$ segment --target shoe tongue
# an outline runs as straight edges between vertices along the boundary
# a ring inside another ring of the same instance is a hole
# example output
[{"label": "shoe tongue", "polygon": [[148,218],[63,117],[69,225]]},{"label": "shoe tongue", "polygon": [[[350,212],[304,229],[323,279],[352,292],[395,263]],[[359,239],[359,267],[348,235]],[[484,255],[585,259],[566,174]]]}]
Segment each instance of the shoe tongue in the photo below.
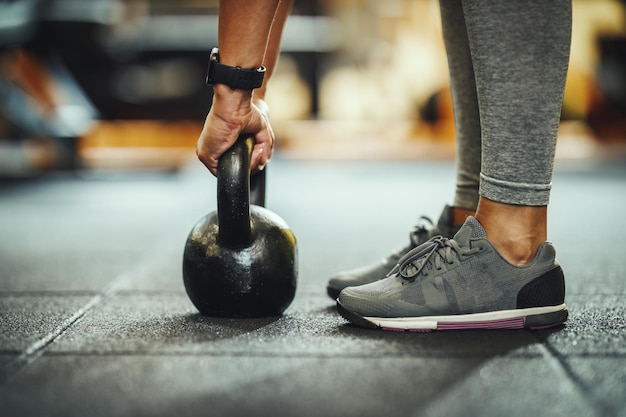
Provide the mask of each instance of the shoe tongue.
[{"label": "shoe tongue", "polygon": [[472,239],[486,238],[486,233],[484,229],[480,223],[473,217],[469,215],[463,225],[453,238],[460,246],[465,247],[469,247],[471,238]]}]

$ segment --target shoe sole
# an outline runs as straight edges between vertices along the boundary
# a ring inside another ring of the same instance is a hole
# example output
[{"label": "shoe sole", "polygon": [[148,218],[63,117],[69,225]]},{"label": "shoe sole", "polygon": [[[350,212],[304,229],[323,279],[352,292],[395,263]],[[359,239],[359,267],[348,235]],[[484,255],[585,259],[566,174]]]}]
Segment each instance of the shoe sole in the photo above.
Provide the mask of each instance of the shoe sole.
[{"label": "shoe sole", "polygon": [[568,317],[568,312],[565,304],[555,306],[541,307],[459,315],[412,317],[386,318],[378,317],[364,317],[349,311],[337,300],[337,308],[341,316],[354,324],[362,327],[392,331],[427,332],[437,330],[491,329],[521,329],[538,330],[558,326],[564,323]]}]

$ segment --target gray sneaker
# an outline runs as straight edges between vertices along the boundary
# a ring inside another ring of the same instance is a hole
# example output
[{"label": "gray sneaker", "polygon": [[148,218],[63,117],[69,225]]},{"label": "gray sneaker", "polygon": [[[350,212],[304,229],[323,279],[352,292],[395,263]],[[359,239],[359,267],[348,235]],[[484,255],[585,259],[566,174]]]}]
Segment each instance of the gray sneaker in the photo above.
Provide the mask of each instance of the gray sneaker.
[{"label": "gray sneaker", "polygon": [[520,267],[510,264],[500,255],[487,239],[484,229],[474,217],[469,217],[454,238],[435,237],[406,254],[386,278],[366,285],[344,289],[337,300],[338,310],[343,317],[359,326],[399,331],[420,331],[462,329],[538,329],[560,325],[567,319],[568,313],[564,303],[565,287],[563,272],[555,257],[555,249],[549,241],[542,244],[532,262]]},{"label": "gray sneaker", "polygon": [[382,279],[397,265],[398,261],[412,249],[420,245],[435,236],[440,235],[447,237],[452,237],[459,230],[460,226],[452,226],[452,207],[446,205],[436,225],[428,217],[422,216],[417,224],[409,234],[410,243],[407,246],[385,258],[375,264],[361,267],[340,273],[330,278],[327,287],[327,293],[335,301],[342,290],[347,287],[357,286],[367,284]]}]

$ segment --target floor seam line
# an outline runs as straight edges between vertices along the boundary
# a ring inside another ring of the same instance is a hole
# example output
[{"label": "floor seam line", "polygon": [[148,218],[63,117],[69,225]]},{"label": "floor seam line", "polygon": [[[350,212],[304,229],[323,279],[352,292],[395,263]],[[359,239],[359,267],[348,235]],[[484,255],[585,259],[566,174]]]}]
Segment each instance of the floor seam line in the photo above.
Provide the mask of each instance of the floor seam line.
[{"label": "floor seam line", "polygon": [[[57,340],[73,326],[77,322],[89,312],[107,300],[113,297],[119,290],[120,285],[131,276],[145,268],[150,264],[150,259],[157,259],[154,255],[157,251],[155,250],[150,250],[133,265],[121,273],[111,281],[97,294],[93,297],[82,307],[50,332],[28,346],[19,356],[3,366],[2,372],[0,372],[0,386],[8,384],[24,369],[39,358],[45,352],[47,348]],[[154,248],[158,248],[158,243]]]},{"label": "floor seam line", "polygon": [[587,405],[595,412],[600,411],[602,416],[614,416],[614,411],[610,408],[609,408],[595,397],[593,390],[590,390],[582,380],[575,374],[571,368],[565,361],[562,355],[547,341],[544,341],[538,345],[540,349],[554,370],[563,374],[576,390]]}]

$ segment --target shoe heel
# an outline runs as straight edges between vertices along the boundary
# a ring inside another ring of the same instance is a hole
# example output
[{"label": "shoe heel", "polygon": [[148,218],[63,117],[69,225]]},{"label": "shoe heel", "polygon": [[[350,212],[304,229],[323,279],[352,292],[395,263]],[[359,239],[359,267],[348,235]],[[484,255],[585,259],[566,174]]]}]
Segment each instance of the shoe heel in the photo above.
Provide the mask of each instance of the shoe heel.
[{"label": "shoe heel", "polygon": [[567,320],[568,316],[568,310],[564,308],[565,309],[554,312],[536,315],[526,316],[524,327],[530,330],[537,330],[549,328],[561,325]]},{"label": "shoe heel", "polygon": [[558,266],[548,272],[532,280],[523,287],[518,294],[517,301],[517,309],[540,307],[553,306],[559,305],[564,303],[565,293],[565,282],[563,272],[560,266]]}]

